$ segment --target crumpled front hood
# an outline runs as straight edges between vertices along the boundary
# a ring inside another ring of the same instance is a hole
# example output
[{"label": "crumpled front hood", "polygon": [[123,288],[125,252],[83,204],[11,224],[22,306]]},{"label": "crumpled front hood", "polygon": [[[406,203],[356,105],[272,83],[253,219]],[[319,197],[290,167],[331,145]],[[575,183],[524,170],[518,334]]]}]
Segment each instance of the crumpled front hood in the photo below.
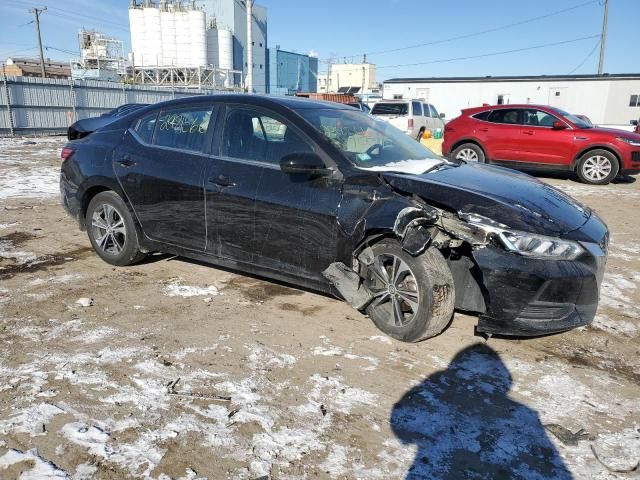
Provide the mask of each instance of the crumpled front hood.
[{"label": "crumpled front hood", "polygon": [[526,174],[500,167],[478,164],[465,164],[458,166],[447,166],[432,172],[420,175],[408,175],[385,173],[384,177],[393,187],[408,193],[416,194],[435,206],[440,206],[460,212],[474,213],[485,216],[512,228],[529,232],[556,236],[566,234],[579,228],[587,222],[591,215],[590,209],[581,205],[567,194]]}]

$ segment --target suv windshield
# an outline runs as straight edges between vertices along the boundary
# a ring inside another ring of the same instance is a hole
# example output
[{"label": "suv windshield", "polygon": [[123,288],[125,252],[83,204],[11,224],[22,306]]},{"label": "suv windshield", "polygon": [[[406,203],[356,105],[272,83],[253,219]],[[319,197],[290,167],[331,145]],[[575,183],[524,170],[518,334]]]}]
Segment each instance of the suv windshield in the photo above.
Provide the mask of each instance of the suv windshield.
[{"label": "suv windshield", "polygon": [[553,109],[553,111],[575,125],[581,129],[586,129],[593,128],[593,125],[589,123],[577,116],[556,108]]},{"label": "suv windshield", "polygon": [[371,113],[374,115],[408,115],[408,103],[376,103],[373,108]]},{"label": "suv windshield", "polygon": [[403,132],[383,121],[364,113],[355,111],[319,108],[321,109],[300,109],[296,111],[316,128],[339,149],[353,163],[358,167],[369,170],[417,174],[424,173],[446,162],[443,159]]}]

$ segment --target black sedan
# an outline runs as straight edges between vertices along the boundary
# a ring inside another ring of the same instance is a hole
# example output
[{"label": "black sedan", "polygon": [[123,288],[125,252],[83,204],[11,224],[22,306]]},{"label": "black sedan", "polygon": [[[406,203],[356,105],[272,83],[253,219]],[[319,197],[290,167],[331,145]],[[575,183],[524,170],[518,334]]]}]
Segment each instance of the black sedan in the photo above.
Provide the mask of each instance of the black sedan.
[{"label": "black sedan", "polygon": [[154,105],[107,125],[86,138],[69,143],[62,151],[61,192],[63,205],[87,233],[96,253],[110,264],[124,266],[140,261],[149,251],[171,253],[337,295],[368,315],[386,334],[404,341],[417,341],[439,334],[452,319],[454,308],[479,314],[478,331],[490,334],[535,335],[566,330],[591,322],[595,315],[608,246],[608,229],[595,213],[563,193],[527,175],[495,166],[447,162],[387,123],[342,104],[250,95],[222,95],[187,98]]},{"label": "black sedan", "polygon": [[75,122],[67,129],[67,138],[70,140],[74,140],[82,138],[92,133],[96,130],[105,126],[112,122],[148,105],[149,104],[124,104],[97,117],[85,118]]}]

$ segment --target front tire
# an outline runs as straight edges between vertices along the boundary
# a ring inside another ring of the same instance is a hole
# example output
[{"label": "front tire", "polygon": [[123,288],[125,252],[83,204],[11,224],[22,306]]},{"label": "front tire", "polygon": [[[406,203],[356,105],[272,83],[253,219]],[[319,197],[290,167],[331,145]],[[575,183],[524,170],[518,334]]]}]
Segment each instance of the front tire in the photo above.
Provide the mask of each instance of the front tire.
[{"label": "front tire", "polygon": [[485,163],[486,159],[485,154],[481,147],[474,143],[464,143],[453,150],[451,156],[453,159],[460,160],[467,162]]},{"label": "front tire", "polygon": [[374,261],[368,268],[365,280],[365,284],[374,295],[373,301],[367,306],[366,311],[376,326],[386,334],[396,339],[407,342],[417,342],[435,336],[442,332],[452,318],[455,301],[455,290],[451,272],[441,253],[436,248],[430,248],[415,258],[403,250],[399,242],[392,240],[384,240],[372,246]]},{"label": "front tire", "polygon": [[140,251],[138,236],[134,221],[127,207],[120,197],[114,191],[106,191],[98,194],[90,201],[85,218],[85,223],[90,241],[97,254],[107,263],[118,266],[124,266],[136,263],[144,258],[145,254]]},{"label": "front tire", "polygon": [[579,160],[576,172],[580,180],[584,183],[595,185],[605,185],[611,182],[617,175],[619,171],[619,164],[617,158],[610,151],[599,149],[585,153]]}]

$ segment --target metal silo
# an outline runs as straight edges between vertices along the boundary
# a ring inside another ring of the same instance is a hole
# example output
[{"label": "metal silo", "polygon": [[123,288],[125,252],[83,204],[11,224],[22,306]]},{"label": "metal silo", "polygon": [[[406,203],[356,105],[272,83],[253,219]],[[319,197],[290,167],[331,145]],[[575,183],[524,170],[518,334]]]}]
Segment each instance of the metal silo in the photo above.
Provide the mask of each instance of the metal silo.
[{"label": "metal silo", "polygon": [[228,30],[218,29],[219,68],[223,69],[228,70],[233,70],[233,37],[232,33]]},{"label": "metal silo", "polygon": [[177,63],[176,29],[175,18],[175,13],[172,11],[163,11],[160,13],[161,27],[162,61],[162,66],[175,66]]},{"label": "metal silo", "polygon": [[218,30],[215,28],[211,28],[206,31],[206,39],[207,65],[218,67],[219,65],[218,33]]},{"label": "metal silo", "polygon": [[162,37],[161,28],[160,11],[158,8],[150,7],[144,8],[145,33],[146,33],[143,51],[142,63],[146,66],[156,66],[162,63]]},{"label": "metal silo", "polygon": [[145,42],[145,19],[143,10],[139,8],[131,8],[129,11],[129,17],[131,37],[131,44],[134,57],[133,60],[135,65],[142,65],[142,58]]},{"label": "metal silo", "polygon": [[176,65],[180,67],[187,67],[191,65],[190,44],[190,37],[188,19],[188,13],[184,11],[176,11],[175,14],[176,38]]},{"label": "metal silo", "polygon": [[188,13],[189,26],[190,42],[190,54],[191,66],[196,67],[207,65],[206,36],[206,28],[205,13],[200,10],[190,10]]}]

